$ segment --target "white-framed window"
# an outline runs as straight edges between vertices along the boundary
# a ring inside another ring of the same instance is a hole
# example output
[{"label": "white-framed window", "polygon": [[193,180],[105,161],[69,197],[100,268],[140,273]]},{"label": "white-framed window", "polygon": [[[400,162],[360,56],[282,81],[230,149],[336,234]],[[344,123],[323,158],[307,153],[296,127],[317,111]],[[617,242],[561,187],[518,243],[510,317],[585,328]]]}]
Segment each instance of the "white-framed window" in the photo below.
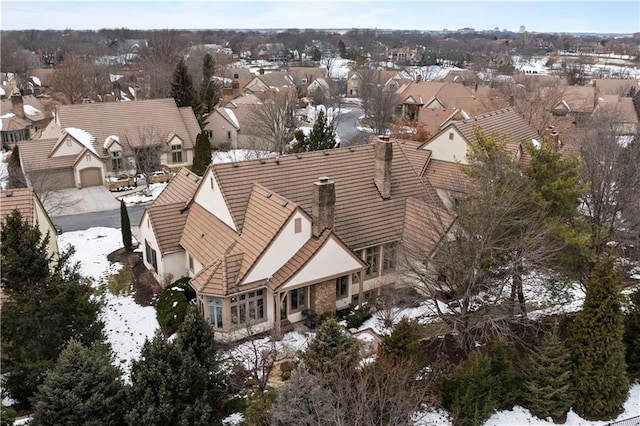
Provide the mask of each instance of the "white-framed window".
[{"label": "white-framed window", "polygon": [[231,323],[234,325],[242,325],[248,322],[253,322],[263,320],[265,316],[265,294],[264,290],[258,290],[236,295],[231,297],[230,305],[231,319]]},{"label": "white-framed window", "polygon": [[111,154],[112,170],[119,170],[123,169],[123,163],[122,152],[120,151],[112,151]]},{"label": "white-framed window", "polygon": [[306,79],[308,78],[301,78],[301,84],[306,85],[308,80]]},{"label": "white-framed window", "polygon": [[180,144],[172,144],[171,147],[172,162],[175,163],[182,163],[182,148]]},{"label": "white-framed window", "polygon": [[336,298],[339,299],[347,297],[349,293],[349,277],[350,276],[347,275],[340,277],[339,276],[336,280]]},{"label": "white-framed window", "polygon": [[223,299],[218,297],[207,296],[208,316],[209,323],[215,328],[220,329],[224,328],[223,319]]},{"label": "white-framed window", "polygon": [[301,311],[307,307],[307,299],[308,293],[306,287],[296,289],[292,290],[289,293],[290,306],[292,312]]}]

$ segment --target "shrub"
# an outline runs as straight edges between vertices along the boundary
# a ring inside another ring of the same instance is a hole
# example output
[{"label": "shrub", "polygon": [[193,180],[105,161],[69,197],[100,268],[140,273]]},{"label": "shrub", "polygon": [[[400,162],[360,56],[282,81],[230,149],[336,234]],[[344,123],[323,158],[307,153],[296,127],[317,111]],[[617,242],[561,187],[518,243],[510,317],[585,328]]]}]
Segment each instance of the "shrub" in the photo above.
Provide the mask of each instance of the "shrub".
[{"label": "shrub", "polygon": [[323,322],[330,318],[336,318],[336,313],[331,311],[327,312],[325,312],[321,314],[320,315],[321,322]]},{"label": "shrub", "polygon": [[361,326],[365,321],[371,318],[372,314],[370,305],[366,304],[362,304],[360,307],[352,311],[346,318],[347,328],[357,328]]},{"label": "shrub", "polygon": [[188,283],[189,277],[183,277],[172,284],[160,293],[156,307],[157,318],[161,329],[167,335],[172,334],[182,323],[189,306],[191,300],[195,299],[195,293]]},{"label": "shrub", "polygon": [[489,355],[481,351],[475,351],[470,354],[467,360],[458,365],[455,369],[454,378],[446,388],[443,398],[444,407],[450,412],[456,426],[474,426],[483,424],[496,410],[499,405],[495,394],[494,381],[491,374],[491,359]]},{"label": "shrub", "polygon": [[114,295],[119,296],[124,296],[129,295],[133,293],[133,287],[135,279],[132,268],[128,265],[126,265],[117,272],[109,276],[107,282],[107,287],[108,291]]}]

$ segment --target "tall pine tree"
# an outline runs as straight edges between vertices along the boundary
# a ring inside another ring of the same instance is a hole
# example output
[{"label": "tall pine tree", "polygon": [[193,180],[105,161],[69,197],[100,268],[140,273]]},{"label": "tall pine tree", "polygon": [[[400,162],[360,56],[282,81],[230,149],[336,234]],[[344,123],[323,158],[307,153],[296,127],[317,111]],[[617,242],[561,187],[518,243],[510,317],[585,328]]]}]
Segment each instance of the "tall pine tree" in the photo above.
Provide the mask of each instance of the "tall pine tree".
[{"label": "tall pine tree", "polygon": [[192,168],[191,170],[195,173],[201,176],[203,175],[209,165],[212,161],[211,144],[207,136],[203,133],[199,133],[196,138],[196,142],[194,150],[194,155]]},{"label": "tall pine tree", "polygon": [[536,416],[543,419],[550,417],[556,422],[563,423],[566,419],[566,415],[573,403],[574,399],[572,376],[571,354],[558,335],[556,327],[546,334],[541,344],[530,355],[523,372],[525,380],[523,396],[527,408]]},{"label": "tall pine tree", "polygon": [[311,131],[308,136],[299,130],[295,134],[296,141],[293,145],[292,150],[294,152],[301,152],[323,150],[337,148],[336,135],[335,130],[332,124],[327,122],[325,113],[322,109],[319,113]]},{"label": "tall pine tree", "polygon": [[129,217],[127,209],[125,202],[121,199],[120,205],[121,225],[122,239],[124,248],[128,251],[132,251],[133,244],[132,241],[132,234]]},{"label": "tall pine tree", "polygon": [[29,225],[18,211],[13,211],[2,224],[0,234],[2,289],[7,298],[2,307],[1,332],[4,368],[11,373],[5,377],[3,386],[20,406],[26,406],[44,377],[44,373],[53,366],[60,353],[70,339],[74,339],[89,347],[104,340],[103,325],[98,319],[101,304],[93,295],[93,290],[87,281],[79,275],[79,264],[71,264],[72,248],[55,257],[47,253],[49,234],[43,237],[38,227]]},{"label": "tall pine tree", "polygon": [[640,381],[640,289],[636,289],[630,296],[630,305],[625,314],[625,327],[624,340],[626,348],[626,361],[628,368],[629,377],[633,380]]},{"label": "tall pine tree", "polygon": [[192,107],[197,117],[200,117],[201,112],[201,108],[197,92],[193,84],[191,76],[189,75],[187,66],[184,59],[181,59],[176,66],[173,76],[173,80],[171,84],[171,95],[174,99],[178,107]]},{"label": "tall pine tree", "polygon": [[615,418],[621,411],[628,394],[629,382],[626,371],[625,356],[625,349],[623,341],[624,319],[621,310],[620,295],[621,277],[615,266],[615,258],[605,255],[595,264],[587,281],[587,291],[582,311],[576,317],[572,331],[572,347],[576,393],[575,411],[584,418],[604,420]]},{"label": "tall pine tree", "polygon": [[215,61],[213,57],[209,52],[204,56],[202,69],[203,79],[200,85],[200,98],[203,105],[204,112],[208,113],[212,111],[215,106],[220,100],[220,95],[219,90],[220,86],[217,82],[218,80],[212,80],[212,76],[214,75],[215,65]]},{"label": "tall pine tree", "polygon": [[121,372],[113,366],[106,352],[94,349],[87,349],[73,339],[61,353],[54,367],[50,370],[35,396],[33,421],[33,425],[114,425],[123,423],[124,417],[125,388],[121,380]]},{"label": "tall pine tree", "polygon": [[409,358],[415,361],[420,359],[422,352],[420,346],[420,340],[417,329],[417,324],[404,317],[394,328],[390,335],[384,337],[380,346],[379,357],[387,358],[391,361]]}]

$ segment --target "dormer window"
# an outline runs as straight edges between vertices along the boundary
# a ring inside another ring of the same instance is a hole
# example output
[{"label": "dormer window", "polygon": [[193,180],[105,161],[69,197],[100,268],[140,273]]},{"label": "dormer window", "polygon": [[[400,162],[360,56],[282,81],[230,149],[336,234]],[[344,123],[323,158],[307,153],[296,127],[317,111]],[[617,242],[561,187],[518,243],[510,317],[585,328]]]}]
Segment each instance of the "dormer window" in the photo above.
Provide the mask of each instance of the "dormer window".
[{"label": "dormer window", "polygon": [[301,84],[306,85],[307,83],[307,78],[302,78],[301,80]]},{"label": "dormer window", "polygon": [[172,163],[181,163],[183,162],[182,157],[182,149],[181,144],[172,144],[171,147]]},{"label": "dormer window", "polygon": [[123,168],[123,163],[122,152],[120,151],[111,151],[111,156],[112,170],[116,171],[124,169]]}]

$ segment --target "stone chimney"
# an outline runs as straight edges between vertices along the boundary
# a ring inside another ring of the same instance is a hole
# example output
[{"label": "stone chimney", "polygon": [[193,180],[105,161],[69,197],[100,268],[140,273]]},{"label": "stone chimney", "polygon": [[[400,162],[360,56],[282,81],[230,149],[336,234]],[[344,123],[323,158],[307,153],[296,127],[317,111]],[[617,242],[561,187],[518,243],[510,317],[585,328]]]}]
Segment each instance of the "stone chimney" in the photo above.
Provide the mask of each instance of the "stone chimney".
[{"label": "stone chimney", "polygon": [[22,95],[18,94],[14,94],[11,96],[12,108],[12,112],[18,117],[22,119],[25,119],[24,104]]},{"label": "stone chimney", "polygon": [[115,100],[120,101],[122,100],[122,94],[121,96],[122,90],[121,86],[119,82],[114,82],[112,85],[114,94],[115,96]]},{"label": "stone chimney", "polygon": [[137,101],[142,99],[142,90],[141,86],[137,85],[134,85],[134,100]]},{"label": "stone chimney", "polygon": [[334,224],[335,202],[335,184],[325,176],[321,176],[318,182],[314,182],[312,206],[312,232],[315,237],[318,237],[326,229],[331,229]]},{"label": "stone chimney", "polygon": [[391,197],[391,172],[393,153],[393,145],[388,136],[381,136],[380,135],[375,147],[375,159],[374,182],[383,199],[387,199]]}]

